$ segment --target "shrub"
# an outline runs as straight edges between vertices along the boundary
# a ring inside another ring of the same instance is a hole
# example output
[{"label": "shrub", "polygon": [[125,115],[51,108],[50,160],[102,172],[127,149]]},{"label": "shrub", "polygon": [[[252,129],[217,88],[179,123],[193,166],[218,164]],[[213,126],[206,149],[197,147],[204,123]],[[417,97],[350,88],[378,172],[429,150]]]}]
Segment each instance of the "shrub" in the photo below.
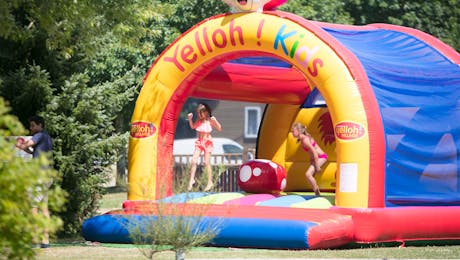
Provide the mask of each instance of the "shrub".
[{"label": "shrub", "polygon": [[64,192],[60,189],[58,185],[53,185],[48,191],[48,206],[44,201],[36,202],[32,199],[48,189],[48,183],[52,180],[59,182],[58,172],[49,167],[50,162],[43,156],[37,159],[26,160],[16,155],[17,151],[14,145],[15,141],[12,135],[20,135],[25,132],[24,128],[15,117],[8,115],[9,110],[6,106],[2,98],[0,98],[0,142],[0,258],[11,259],[33,258],[34,252],[31,247],[35,238],[38,238],[46,231],[52,234],[61,226],[62,222],[58,217],[52,216],[49,218],[42,214],[32,214],[33,205],[39,208],[50,207],[53,211],[58,211],[62,207],[64,200]]}]

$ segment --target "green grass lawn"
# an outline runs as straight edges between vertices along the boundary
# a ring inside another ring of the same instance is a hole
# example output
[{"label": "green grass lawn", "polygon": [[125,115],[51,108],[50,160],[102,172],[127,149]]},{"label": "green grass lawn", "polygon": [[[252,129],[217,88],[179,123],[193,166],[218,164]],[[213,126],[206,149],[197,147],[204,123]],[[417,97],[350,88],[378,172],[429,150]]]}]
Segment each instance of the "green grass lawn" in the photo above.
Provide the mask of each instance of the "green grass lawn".
[{"label": "green grass lawn", "polygon": [[[256,249],[223,248],[207,247],[201,247],[195,248],[186,254],[186,259],[197,258],[220,259],[229,258],[237,259],[248,258],[268,259],[281,258],[345,258],[400,259],[460,259],[460,245],[423,246],[419,245],[400,247],[396,244],[392,245],[378,245],[355,245],[349,248],[343,249],[317,250],[278,250]],[[37,259],[145,259],[139,249],[133,245],[94,243],[79,242],[54,243],[51,248],[39,250]],[[174,252],[162,252],[154,259],[174,259]]]},{"label": "green grass lawn", "polygon": [[[310,258],[361,258],[384,259],[392,258],[395,259],[460,259],[460,241],[431,241],[429,242],[407,242],[404,247],[399,243],[352,244],[342,248],[323,250],[277,250],[232,248],[198,247],[186,253],[186,259],[198,258],[217,259],[256,258],[260,259],[265,258],[273,259],[278,258],[297,258],[301,259]],[[37,249],[37,259],[146,259],[139,248],[131,244],[119,244],[93,243],[87,242],[80,238],[63,241],[62,240],[54,241],[49,249]],[[113,209],[121,208],[122,204],[127,198],[127,194],[124,189],[110,188],[104,198],[102,203],[101,212]],[[155,259],[175,259],[174,252],[164,252],[155,256]],[[145,250],[145,246],[141,247]]]},{"label": "green grass lawn", "polygon": [[125,188],[120,188],[112,187],[107,189],[107,194],[104,195],[99,212],[105,212],[112,209],[118,209],[122,208],[122,204],[126,199],[127,201],[127,192]]}]

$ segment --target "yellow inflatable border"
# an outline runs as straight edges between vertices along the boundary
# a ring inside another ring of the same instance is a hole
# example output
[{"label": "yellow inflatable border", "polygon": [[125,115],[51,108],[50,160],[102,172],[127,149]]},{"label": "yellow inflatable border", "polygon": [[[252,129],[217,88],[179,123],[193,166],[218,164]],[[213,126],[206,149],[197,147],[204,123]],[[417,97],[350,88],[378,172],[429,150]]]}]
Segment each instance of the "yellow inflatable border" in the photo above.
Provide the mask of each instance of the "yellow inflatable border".
[{"label": "yellow inflatable border", "polygon": [[[171,176],[172,160],[163,160],[171,156],[172,147],[171,128],[173,132],[175,124],[164,122],[165,118],[178,117],[181,105],[173,105],[171,101],[187,95],[192,92],[194,86],[186,83],[196,76],[196,71],[203,71],[203,65],[208,64],[214,60],[223,60],[236,52],[259,52],[273,55],[290,63],[303,73],[310,83],[317,87],[326,100],[337,135],[337,176],[336,205],[347,207],[367,207],[369,191],[369,147],[368,123],[361,96],[356,83],[343,60],[336,54],[332,48],[304,26],[270,13],[242,13],[219,15],[206,20],[192,28],[173,43],[157,60],[147,75],[132,117],[132,124],[138,126],[138,122],[149,123],[158,131],[152,131],[152,135],[142,135],[132,130],[129,145],[129,180],[128,200],[157,199],[160,195],[159,189],[164,188],[170,191],[170,177],[163,181],[161,176]],[[286,137],[279,136],[281,141],[273,147],[268,144],[258,149],[276,150],[285,143]]]}]

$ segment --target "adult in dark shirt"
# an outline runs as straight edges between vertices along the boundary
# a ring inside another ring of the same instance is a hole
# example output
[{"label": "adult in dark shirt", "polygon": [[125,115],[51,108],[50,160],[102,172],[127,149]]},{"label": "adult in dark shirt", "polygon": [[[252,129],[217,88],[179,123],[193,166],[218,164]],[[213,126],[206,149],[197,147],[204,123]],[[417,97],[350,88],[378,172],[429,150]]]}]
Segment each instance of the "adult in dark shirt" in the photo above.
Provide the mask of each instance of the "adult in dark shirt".
[{"label": "adult in dark shirt", "polygon": [[[39,157],[41,153],[48,152],[50,153],[52,149],[52,141],[50,135],[45,131],[44,127],[45,125],[44,118],[40,116],[33,116],[29,118],[29,128],[32,135],[33,135],[31,139],[24,141],[18,141],[16,144],[17,147],[22,150],[33,155],[33,159]],[[47,189],[51,186],[52,182],[46,184],[36,188],[36,190],[39,194],[33,198],[34,202],[32,213],[37,215],[41,209],[43,216],[50,218],[50,214],[48,208],[48,191]],[[49,235],[47,231],[45,231],[40,240],[41,240],[39,245],[35,245],[43,248],[49,248]],[[38,206],[39,202],[43,204],[43,206],[39,208]]]},{"label": "adult in dark shirt", "polygon": [[52,142],[51,138],[44,128],[45,124],[43,117],[39,116],[32,116],[29,120],[30,125],[29,128],[32,134],[32,138],[22,143],[17,143],[17,147],[23,150],[28,153],[32,154],[34,158],[38,157],[40,153],[45,152],[50,152],[52,149]]}]

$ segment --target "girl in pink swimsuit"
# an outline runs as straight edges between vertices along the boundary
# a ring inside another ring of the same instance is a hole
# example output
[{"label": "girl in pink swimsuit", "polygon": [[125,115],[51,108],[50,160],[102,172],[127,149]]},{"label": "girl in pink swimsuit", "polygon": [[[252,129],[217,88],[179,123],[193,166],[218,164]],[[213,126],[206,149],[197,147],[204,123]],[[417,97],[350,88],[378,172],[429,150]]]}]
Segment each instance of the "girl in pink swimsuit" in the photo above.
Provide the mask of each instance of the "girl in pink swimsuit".
[{"label": "girl in pink swimsuit", "polygon": [[297,122],[292,125],[291,131],[293,136],[300,142],[303,149],[310,154],[311,161],[309,166],[305,174],[308,182],[310,183],[316,196],[320,196],[320,191],[316,181],[314,178],[314,174],[321,171],[321,167],[327,162],[328,157],[326,153],[318,146],[316,142],[313,138],[307,131],[305,126]]},{"label": "girl in pink swimsuit", "polygon": [[202,152],[204,153],[204,162],[205,168],[207,172],[208,178],[207,187],[206,185],[205,191],[211,190],[213,186],[212,174],[212,170],[210,162],[211,153],[213,149],[213,145],[211,133],[213,129],[220,131],[222,130],[221,124],[217,120],[216,118],[212,116],[210,107],[206,103],[202,103],[197,106],[197,120],[193,123],[193,114],[189,112],[188,116],[189,126],[193,129],[197,131],[198,138],[195,143],[195,149],[192,157],[190,173],[190,177],[188,189],[190,191],[195,183],[195,176],[197,165],[198,159]]}]

